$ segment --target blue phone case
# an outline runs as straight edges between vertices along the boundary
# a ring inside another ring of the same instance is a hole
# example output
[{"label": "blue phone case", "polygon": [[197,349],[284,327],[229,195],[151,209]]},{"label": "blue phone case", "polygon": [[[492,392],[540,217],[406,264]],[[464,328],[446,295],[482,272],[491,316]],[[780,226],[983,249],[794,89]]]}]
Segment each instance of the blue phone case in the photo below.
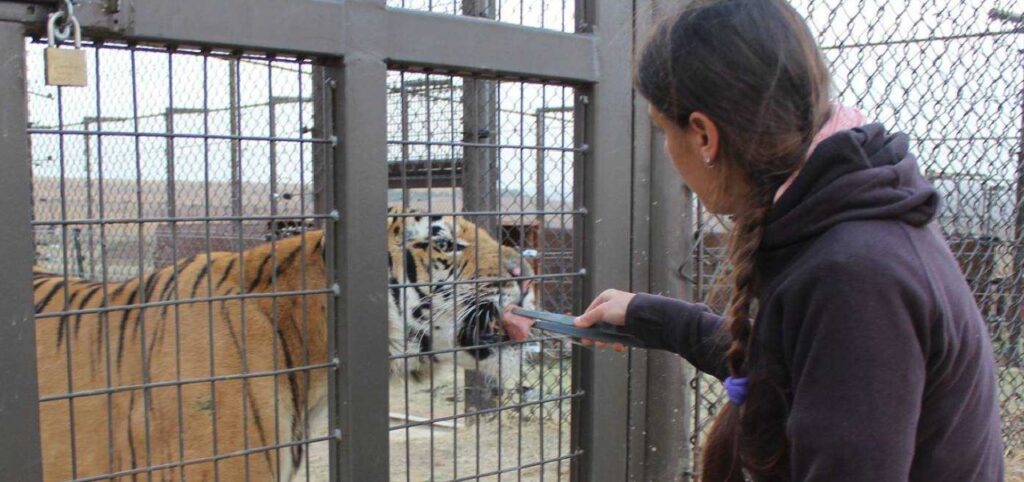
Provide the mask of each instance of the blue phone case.
[{"label": "blue phone case", "polygon": [[516,309],[511,313],[535,320],[535,327],[545,331],[557,333],[577,339],[586,339],[608,343],[620,343],[627,346],[642,348],[646,347],[641,341],[634,336],[625,332],[618,326],[603,322],[599,322],[589,328],[579,328],[574,325],[574,317],[555,313],[522,309]]}]

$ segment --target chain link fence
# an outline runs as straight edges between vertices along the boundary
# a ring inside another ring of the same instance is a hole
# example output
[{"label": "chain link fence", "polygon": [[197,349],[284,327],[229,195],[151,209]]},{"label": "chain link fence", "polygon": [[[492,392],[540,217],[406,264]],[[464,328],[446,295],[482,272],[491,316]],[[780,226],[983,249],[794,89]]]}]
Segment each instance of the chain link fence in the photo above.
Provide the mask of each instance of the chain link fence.
[{"label": "chain link fence", "polygon": [[[938,220],[989,324],[998,364],[998,383],[1008,457],[1018,457],[1024,446],[1024,374],[1022,351],[1024,279],[1024,220],[1022,200],[1022,165],[1024,161],[1024,30],[1019,2],[1001,1],[860,0],[855,2],[798,0],[793,3],[807,19],[831,67],[838,100],[864,111],[869,121],[878,121],[891,129],[906,132],[926,174],[943,196],[943,207]],[[692,264],[697,297],[703,300],[724,280],[727,220],[708,215],[697,207],[697,237]],[[715,413],[726,401],[718,382],[704,374],[691,378],[688,389],[694,400],[691,476],[697,476],[700,445]],[[719,310],[724,309],[724,299],[711,300]]]},{"label": "chain link fence", "polygon": [[576,32],[576,19],[580,18],[577,13],[577,0],[386,0],[389,7],[397,7],[443,14],[476,16],[490,18],[501,22],[566,32]]},{"label": "chain link fence", "polygon": [[[520,281],[533,295],[530,304],[550,311],[572,311],[572,292],[580,271],[574,253],[575,162],[577,158],[573,88],[567,86],[394,69],[389,76],[389,204],[436,215],[452,215],[475,223],[467,238],[492,237],[500,243],[499,260],[512,268],[503,275]],[[406,374],[391,386],[391,480],[498,480],[503,477],[558,480],[569,477],[570,461],[575,455],[570,446],[570,404],[582,394],[572,389],[571,348],[567,340],[544,336],[523,344],[503,344],[497,353],[499,369],[484,370],[485,359],[473,359],[473,350],[435,348],[426,352],[431,357],[422,379],[408,368],[418,362],[408,354],[421,352],[422,336],[410,334],[401,343],[406,347],[391,356]],[[392,289],[402,288],[416,279],[394,279]],[[418,280],[432,285],[447,280]],[[471,285],[461,288],[471,292],[479,289]],[[440,358],[456,363],[441,365]]]},{"label": "chain link fence", "polygon": [[[28,43],[30,130],[32,136],[33,200],[38,264],[47,269],[63,273],[65,252],[69,258],[69,275],[120,282],[138,275],[139,269],[150,270],[173,264],[172,246],[178,243],[180,260],[204,249],[207,235],[215,251],[246,249],[268,240],[274,229],[270,217],[292,222],[311,212],[316,194],[313,185],[313,143],[302,141],[313,129],[312,66],[307,62],[223,53],[203,57],[202,52],[168,52],[162,49],[116,45],[87,49],[99,87],[89,90],[61,89],[44,85],[42,43]],[[135,85],[119,76],[135,68],[139,72]],[[65,237],[62,221],[72,226]],[[78,224],[66,220],[85,220]]]},{"label": "chain link fence", "polygon": [[[310,452],[326,451],[326,422],[311,418],[310,406],[299,406],[300,386],[319,385],[311,391],[326,391],[325,337],[309,342],[309,328],[323,329],[324,300],[324,267],[303,262],[301,274],[290,268],[280,238],[322,225],[331,216],[317,212],[319,194],[314,185],[314,161],[331,142],[313,135],[316,63],[302,58],[189,48],[170,48],[115,42],[88,42],[83,50],[89,61],[89,88],[73,89],[45,86],[43,44],[30,38],[25,44],[36,264],[42,270],[35,287],[50,294],[35,305],[40,347],[56,333],[58,352],[39,349],[41,427],[47,480],[103,480],[126,477],[262,479],[310,466]],[[249,269],[256,255],[274,273]],[[284,393],[291,393],[295,406],[288,408]],[[310,243],[291,250],[291,260]],[[292,319],[294,303],[305,309]]]}]

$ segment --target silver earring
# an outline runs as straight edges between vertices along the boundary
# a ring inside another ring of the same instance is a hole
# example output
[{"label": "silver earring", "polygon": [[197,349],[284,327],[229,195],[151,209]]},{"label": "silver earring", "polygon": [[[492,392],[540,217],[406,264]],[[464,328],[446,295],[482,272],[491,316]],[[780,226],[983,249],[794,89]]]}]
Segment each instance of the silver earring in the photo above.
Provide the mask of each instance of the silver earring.
[{"label": "silver earring", "polygon": [[713,160],[710,155],[705,154],[703,161],[706,166],[710,168],[711,167],[713,167]]}]

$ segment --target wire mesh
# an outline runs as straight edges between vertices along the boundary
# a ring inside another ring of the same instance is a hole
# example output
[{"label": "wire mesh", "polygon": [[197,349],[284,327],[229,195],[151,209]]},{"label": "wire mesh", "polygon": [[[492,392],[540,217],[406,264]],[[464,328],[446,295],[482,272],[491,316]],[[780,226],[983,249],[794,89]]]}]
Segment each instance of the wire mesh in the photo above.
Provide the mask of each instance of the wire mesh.
[{"label": "wire mesh", "polygon": [[[496,329],[499,309],[511,303],[562,312],[574,310],[572,291],[582,273],[572,247],[581,233],[573,228],[578,218],[574,173],[580,153],[574,120],[575,93],[572,87],[400,70],[389,74],[388,87],[390,202],[402,210],[390,219],[405,232],[418,231],[417,222],[431,222],[430,237],[415,256],[442,258],[440,269],[410,269],[411,254],[394,251],[395,263],[404,256],[404,269],[395,269],[390,289],[400,317],[392,335],[391,431],[391,480],[568,480],[570,460],[577,455],[569,441],[571,400],[582,395],[571,386],[571,348],[566,340],[543,336],[516,345]],[[451,231],[465,248],[450,250]]]},{"label": "wire mesh", "polygon": [[303,466],[309,479],[309,450],[326,445],[326,422],[310,419],[325,402],[327,371],[335,365],[326,357],[326,268],[322,260],[323,238],[319,230],[330,218],[319,211],[320,195],[314,188],[315,159],[323,159],[331,141],[313,132],[326,121],[315,119],[314,98],[319,80],[314,62],[305,59],[198,49],[87,43],[89,88],[58,88],[44,85],[43,45],[30,40],[26,43],[33,187],[33,216],[37,271],[35,275],[41,430],[45,480],[108,480],[115,478],[234,480],[286,480]]},{"label": "wire mesh", "polygon": [[[1024,376],[1022,352],[1024,251],[1021,178],[1024,150],[1024,24],[995,19],[997,10],[1019,8],[1019,2],[968,0],[954,3],[928,0],[827,2],[793,1],[817,36],[832,70],[838,100],[866,111],[868,119],[908,133],[923,169],[943,196],[944,206],[938,220],[989,324],[998,363],[998,380],[1007,449],[1009,453],[1024,451]],[[727,220],[714,217],[696,208],[697,234],[692,265],[697,297],[704,298],[724,279]],[[694,400],[691,477],[698,475],[699,449],[714,414],[726,400],[716,380],[701,374],[690,380],[690,393]],[[711,302],[721,311],[725,300],[716,299]]]},{"label": "wire mesh", "polygon": [[577,30],[577,0],[387,0],[387,6],[452,15],[465,15],[493,19],[500,22],[572,33]]}]

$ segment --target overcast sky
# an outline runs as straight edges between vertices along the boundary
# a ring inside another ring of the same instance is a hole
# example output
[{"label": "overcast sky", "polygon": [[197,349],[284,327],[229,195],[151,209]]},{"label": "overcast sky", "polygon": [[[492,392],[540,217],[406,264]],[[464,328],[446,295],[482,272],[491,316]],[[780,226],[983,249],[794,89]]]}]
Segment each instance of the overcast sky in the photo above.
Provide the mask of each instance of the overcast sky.
[{"label": "overcast sky", "polygon": [[[958,179],[945,184],[950,197],[974,197],[975,184],[985,183],[988,189],[1011,188],[1015,151],[1019,148],[1024,84],[1024,35],[1002,33],[1010,26],[987,18],[991,8],[1024,10],[1024,1],[868,0],[856,2],[797,0],[794,4],[806,17],[831,63],[838,99],[863,109],[869,118],[910,133],[923,166],[932,174]],[[133,108],[137,105],[140,131],[165,132],[168,106],[175,108],[174,132],[202,134],[205,119],[212,134],[230,135],[228,61],[212,58],[206,63],[207,115],[179,111],[204,108],[203,56],[142,52],[136,54],[136,92],[132,92],[130,54],[124,50],[100,51],[99,103],[106,131],[134,131]],[[311,66],[285,62],[245,61],[240,65],[241,135],[271,136],[269,98],[277,97],[275,135],[281,138],[309,137],[300,130],[312,124],[312,104],[295,100],[312,94]],[[571,90],[505,81],[499,85],[499,134],[502,145],[536,145],[538,110],[544,108],[573,107]],[[413,124],[405,134],[409,140],[461,141],[461,78],[431,77],[450,86],[406,90],[406,112]],[[137,157],[133,138],[104,137],[103,154],[105,177],[135,179],[137,158],[142,167],[142,179],[165,179],[168,142],[158,137],[141,139]],[[205,159],[211,159],[210,178],[221,182],[229,179],[230,142],[179,139],[173,143],[178,180],[203,180]],[[499,20],[561,30],[573,28],[572,0],[516,0],[499,2]],[[33,125],[51,127],[58,125],[57,90],[43,85],[42,46],[29,45],[30,112]],[[97,129],[85,119],[97,115],[95,53],[89,50],[90,88],[64,90],[62,118],[66,129]],[[500,155],[504,188],[535,193],[536,149],[503,149]],[[311,180],[311,145],[280,141],[276,146],[279,183],[298,182],[301,163],[307,183]],[[96,137],[68,136],[64,140],[65,176],[80,177],[96,169]],[[242,142],[243,178],[251,182],[268,182],[270,145],[266,142]],[[56,136],[33,135],[33,159],[36,176],[58,176],[60,152]],[[560,193],[571,179],[571,167],[560,150],[545,153],[547,192]],[[544,145],[572,146],[572,119],[568,113],[546,113]],[[411,146],[407,154],[413,159],[461,157],[461,148],[448,146]],[[391,5],[455,13],[457,4],[451,0],[390,0]],[[395,90],[389,103],[389,140],[402,139],[400,90]],[[401,149],[393,144],[389,159],[401,159]],[[428,100],[431,123],[429,135],[425,123]],[[396,87],[401,77],[393,73],[388,84]],[[967,172],[974,176],[965,189],[962,179]],[[423,77],[407,73],[406,83]]]}]

